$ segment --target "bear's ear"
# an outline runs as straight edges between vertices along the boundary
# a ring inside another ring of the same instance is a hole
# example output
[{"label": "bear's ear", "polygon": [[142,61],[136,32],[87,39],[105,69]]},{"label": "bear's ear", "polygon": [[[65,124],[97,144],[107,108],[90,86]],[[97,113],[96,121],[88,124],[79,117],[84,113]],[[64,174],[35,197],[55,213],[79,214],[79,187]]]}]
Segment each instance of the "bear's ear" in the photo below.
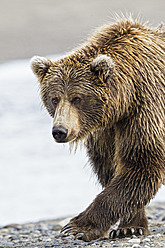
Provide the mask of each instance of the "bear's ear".
[{"label": "bear's ear", "polygon": [[104,80],[108,80],[106,79],[112,74],[114,67],[114,63],[110,56],[104,55],[100,55],[96,57],[93,61],[91,65],[91,71],[95,73]]},{"label": "bear's ear", "polygon": [[37,56],[33,56],[35,57],[32,57],[31,62],[31,66],[32,70],[34,73],[38,78],[40,82],[41,82],[43,78],[46,74],[51,64],[51,61],[48,59],[44,57]]}]

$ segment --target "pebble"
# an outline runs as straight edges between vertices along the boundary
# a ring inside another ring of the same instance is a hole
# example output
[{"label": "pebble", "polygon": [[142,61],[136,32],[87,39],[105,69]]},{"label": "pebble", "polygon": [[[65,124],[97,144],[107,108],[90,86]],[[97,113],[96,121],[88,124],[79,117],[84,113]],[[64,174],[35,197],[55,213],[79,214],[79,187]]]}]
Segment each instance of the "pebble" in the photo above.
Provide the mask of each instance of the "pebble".
[{"label": "pebble", "polygon": [[143,242],[150,242],[150,239],[148,238],[146,238],[141,241]]},{"label": "pebble", "polygon": [[5,245],[9,246],[7,245],[13,245],[14,243],[9,241],[7,242],[3,242],[2,245],[7,246]]},{"label": "pebble", "polygon": [[127,242],[131,243],[135,243],[139,244],[141,240],[137,238],[132,238],[134,239],[131,239]]},{"label": "pebble", "polygon": [[141,246],[139,244],[135,244],[131,247],[134,248],[139,248]]},{"label": "pebble", "polygon": [[156,235],[151,236],[154,238],[158,238],[162,235],[159,233]]},{"label": "pebble", "polygon": [[123,244],[113,244],[112,247],[123,247]]},{"label": "pebble", "polygon": [[46,242],[49,242],[53,239],[50,238],[45,239]]}]

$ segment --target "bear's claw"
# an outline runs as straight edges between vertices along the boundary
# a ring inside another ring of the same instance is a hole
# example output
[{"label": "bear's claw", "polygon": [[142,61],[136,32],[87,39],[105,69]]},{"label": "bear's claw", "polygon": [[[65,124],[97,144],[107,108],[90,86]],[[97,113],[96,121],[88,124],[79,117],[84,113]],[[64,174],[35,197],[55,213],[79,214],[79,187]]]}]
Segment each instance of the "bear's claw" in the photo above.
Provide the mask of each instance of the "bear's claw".
[{"label": "bear's claw", "polygon": [[75,235],[75,239],[80,239],[81,241],[84,235],[84,233],[79,233]]},{"label": "bear's claw", "polygon": [[76,227],[73,227],[71,222],[68,223],[68,224],[64,226],[61,230],[61,233],[68,235],[74,235],[75,237],[75,239],[82,239],[84,235],[84,233],[80,232],[79,232],[74,228]]},{"label": "bear's claw", "polygon": [[72,228],[71,228],[67,230],[62,232],[63,234],[72,235],[76,235],[78,233],[77,230],[76,230]]},{"label": "bear's claw", "polygon": [[130,236],[134,235],[139,236],[139,235],[143,235],[147,234],[145,229],[141,227],[137,228],[133,227],[129,227],[131,228],[120,228],[116,230],[112,230],[109,234],[109,238],[113,239],[116,238],[121,238]]},{"label": "bear's claw", "polygon": [[[74,228],[70,225],[70,221],[68,224],[64,226],[61,230],[62,233],[67,234],[71,232],[72,231],[74,231]],[[75,229],[75,231],[76,231],[76,230]]]}]

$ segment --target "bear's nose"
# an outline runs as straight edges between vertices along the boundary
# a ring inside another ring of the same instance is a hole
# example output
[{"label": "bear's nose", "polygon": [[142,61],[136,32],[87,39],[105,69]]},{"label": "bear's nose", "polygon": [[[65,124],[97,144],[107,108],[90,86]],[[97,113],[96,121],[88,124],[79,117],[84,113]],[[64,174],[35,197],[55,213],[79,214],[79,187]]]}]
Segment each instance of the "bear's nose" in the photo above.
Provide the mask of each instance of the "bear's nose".
[{"label": "bear's nose", "polygon": [[60,143],[64,142],[66,138],[68,133],[68,129],[67,129],[62,126],[55,127],[57,126],[53,127],[52,132],[52,134],[55,140]]}]

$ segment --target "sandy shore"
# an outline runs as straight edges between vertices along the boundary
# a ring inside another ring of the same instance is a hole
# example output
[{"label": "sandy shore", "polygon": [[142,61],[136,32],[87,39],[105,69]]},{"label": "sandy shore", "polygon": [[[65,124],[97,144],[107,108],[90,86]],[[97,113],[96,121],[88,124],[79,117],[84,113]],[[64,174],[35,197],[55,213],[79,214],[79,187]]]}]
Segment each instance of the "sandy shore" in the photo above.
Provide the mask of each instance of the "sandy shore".
[{"label": "sandy shore", "polygon": [[128,0],[124,1],[118,0],[89,0],[82,0],[84,1],[76,0],[46,0],[48,1],[40,0],[8,0],[0,2],[0,63],[13,59],[28,58],[34,55],[44,55],[60,53],[65,53],[76,46],[85,39],[88,34],[95,28],[111,21],[115,13],[133,13],[135,17],[138,15],[142,16],[145,21],[148,20],[152,24],[157,26],[161,21],[164,21],[165,0],[145,0],[134,1]]}]

